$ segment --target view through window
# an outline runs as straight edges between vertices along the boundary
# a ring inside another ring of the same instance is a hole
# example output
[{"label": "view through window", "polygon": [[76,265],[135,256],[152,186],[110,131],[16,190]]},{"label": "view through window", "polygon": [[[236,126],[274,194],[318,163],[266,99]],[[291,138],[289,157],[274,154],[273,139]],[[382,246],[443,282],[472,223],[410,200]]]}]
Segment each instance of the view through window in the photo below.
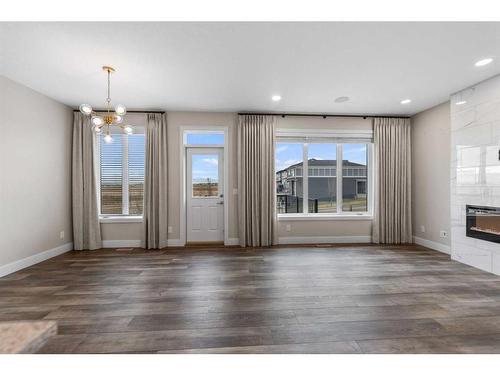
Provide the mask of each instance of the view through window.
[{"label": "view through window", "polygon": [[[278,214],[309,213],[325,213],[368,212],[368,144],[348,143],[339,144],[323,142],[309,143],[288,142],[284,140],[278,140],[275,153],[276,183],[276,201]],[[342,153],[342,162],[337,162],[337,150]],[[341,196],[337,198],[337,191],[341,191]],[[341,163],[342,169],[338,168],[338,163]]]},{"label": "view through window", "polygon": [[368,207],[367,204],[367,144],[344,144],[342,148],[343,158],[342,181],[342,212],[366,212]]},{"label": "view through window", "polygon": [[219,170],[218,163],[219,165],[218,154],[203,155],[201,154],[192,154],[192,197],[217,197],[219,193]]},{"label": "view through window", "polygon": [[99,135],[100,163],[100,174],[101,214],[106,215],[142,215],[143,211],[144,187],[145,138],[143,134],[135,134],[131,135],[120,134],[113,136],[113,143],[105,143],[103,135]]}]

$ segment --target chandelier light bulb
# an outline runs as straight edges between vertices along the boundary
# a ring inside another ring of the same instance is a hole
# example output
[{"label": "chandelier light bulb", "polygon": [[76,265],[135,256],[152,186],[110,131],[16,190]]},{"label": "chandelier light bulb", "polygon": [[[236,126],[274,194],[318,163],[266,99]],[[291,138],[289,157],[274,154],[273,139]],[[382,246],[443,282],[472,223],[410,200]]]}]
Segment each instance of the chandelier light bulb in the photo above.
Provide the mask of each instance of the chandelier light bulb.
[{"label": "chandelier light bulb", "polygon": [[122,116],[126,114],[126,107],[120,104],[118,104],[115,108],[115,110],[116,114]]},{"label": "chandelier light bulb", "polygon": [[88,104],[81,104],[79,108],[80,112],[85,115],[90,115],[92,112],[92,107]]},{"label": "chandelier light bulb", "polygon": [[98,116],[93,116],[91,120],[93,125],[98,126],[104,125],[103,124],[104,122],[102,118]]},{"label": "chandelier light bulb", "polygon": [[110,77],[111,73],[115,72],[115,68],[108,66],[102,66],[103,69],[107,76],[107,86],[106,109],[106,114],[99,116],[93,109],[91,105],[87,104],[81,104],[79,107],[80,112],[85,115],[90,117],[90,120],[92,125],[92,129],[96,134],[103,135],[103,139],[105,143],[109,143],[113,142],[110,130],[112,126],[115,126],[121,128],[124,134],[132,134],[134,129],[129,125],[122,125],[127,110],[125,106],[121,104],[116,105],[114,114],[112,110],[110,91]]}]

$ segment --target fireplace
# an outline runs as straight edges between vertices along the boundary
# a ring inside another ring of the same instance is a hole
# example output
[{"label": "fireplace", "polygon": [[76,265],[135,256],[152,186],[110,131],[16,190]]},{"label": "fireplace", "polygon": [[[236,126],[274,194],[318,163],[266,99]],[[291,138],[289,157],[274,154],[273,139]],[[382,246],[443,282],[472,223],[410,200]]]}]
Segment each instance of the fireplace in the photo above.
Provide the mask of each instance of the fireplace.
[{"label": "fireplace", "polygon": [[480,239],[493,242],[500,243],[500,208],[496,207],[480,206],[466,205],[466,236]]}]

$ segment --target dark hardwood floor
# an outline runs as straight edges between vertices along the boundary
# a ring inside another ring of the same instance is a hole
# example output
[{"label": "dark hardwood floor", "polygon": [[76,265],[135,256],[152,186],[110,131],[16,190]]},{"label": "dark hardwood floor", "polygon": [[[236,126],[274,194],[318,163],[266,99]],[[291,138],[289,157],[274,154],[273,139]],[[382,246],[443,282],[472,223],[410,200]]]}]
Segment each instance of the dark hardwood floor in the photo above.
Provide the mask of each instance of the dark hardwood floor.
[{"label": "dark hardwood floor", "polygon": [[324,246],[320,247],[287,247],[268,249],[173,249],[154,251],[123,249],[71,252],[28,268],[0,279],[0,320],[50,319],[58,322],[60,332],[41,349],[41,353],[370,353],[500,353],[500,277],[451,261],[447,255],[416,246]]}]

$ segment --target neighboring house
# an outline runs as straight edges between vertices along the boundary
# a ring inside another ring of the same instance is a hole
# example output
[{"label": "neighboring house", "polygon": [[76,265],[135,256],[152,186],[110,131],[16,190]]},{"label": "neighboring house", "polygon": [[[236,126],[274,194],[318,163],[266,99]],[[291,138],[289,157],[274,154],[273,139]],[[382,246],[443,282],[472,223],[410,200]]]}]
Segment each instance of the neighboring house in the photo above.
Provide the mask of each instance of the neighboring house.
[{"label": "neighboring house", "polygon": [[[336,160],[318,160],[313,158],[308,160],[309,178],[309,188],[308,195],[311,207],[310,211],[315,213],[314,206],[317,202],[336,201]],[[342,173],[343,177],[342,186],[344,200],[366,198],[367,188],[367,167],[364,165],[344,160]],[[303,161],[276,172],[276,182],[278,199],[284,201],[284,199],[292,197],[303,197],[303,186],[302,182],[303,176]]]}]

